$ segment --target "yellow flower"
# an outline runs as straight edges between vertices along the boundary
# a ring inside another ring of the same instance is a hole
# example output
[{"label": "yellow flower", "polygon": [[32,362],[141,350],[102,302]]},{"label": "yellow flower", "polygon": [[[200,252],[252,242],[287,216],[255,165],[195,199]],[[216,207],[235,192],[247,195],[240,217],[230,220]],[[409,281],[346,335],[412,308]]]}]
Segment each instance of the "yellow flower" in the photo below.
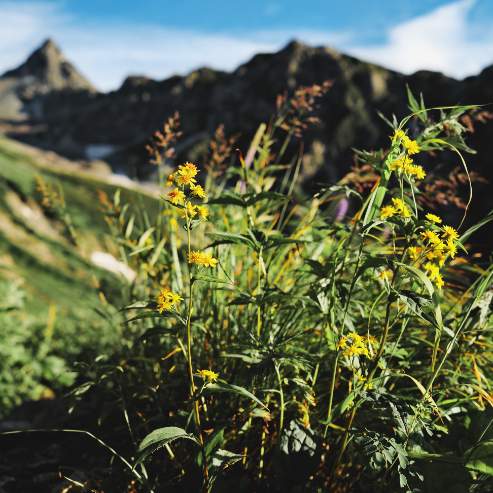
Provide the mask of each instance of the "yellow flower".
[{"label": "yellow flower", "polygon": [[392,140],[395,141],[399,139],[403,139],[406,136],[404,131],[400,129],[399,129],[394,132],[394,134]]},{"label": "yellow flower", "polygon": [[192,264],[200,265],[213,268],[217,266],[218,260],[208,253],[199,251],[191,251],[188,257],[188,262]]},{"label": "yellow flower", "polygon": [[170,288],[164,287],[160,292],[157,298],[158,311],[161,313],[164,311],[170,311],[175,308],[178,303],[182,301],[183,298],[169,289]]},{"label": "yellow flower", "polygon": [[388,165],[391,170],[396,171],[404,171],[410,166],[412,166],[413,160],[407,156],[396,159]]},{"label": "yellow flower", "polygon": [[174,180],[175,178],[173,173],[171,174],[167,177],[166,185],[168,186],[172,186],[174,182]]},{"label": "yellow flower", "polygon": [[391,279],[393,274],[391,270],[389,269],[388,269],[381,271],[378,275],[379,279],[383,280],[384,281],[388,281]]},{"label": "yellow flower", "polygon": [[346,336],[342,336],[340,340],[338,341],[337,348],[340,349],[344,349],[346,348],[348,343],[348,339]]},{"label": "yellow flower", "polygon": [[185,196],[184,192],[180,190],[175,188],[168,193],[168,197],[171,203],[175,205],[183,204],[185,200]]},{"label": "yellow flower", "polygon": [[213,268],[217,266],[218,262],[218,260],[208,253],[203,253],[201,260],[202,265]]},{"label": "yellow flower", "polygon": [[434,214],[430,213],[429,213],[425,216],[427,220],[436,224],[440,224],[442,221],[442,219],[438,216]]},{"label": "yellow flower", "polygon": [[217,381],[219,374],[211,370],[204,369],[200,369],[197,373],[199,376],[205,380],[210,383]]},{"label": "yellow flower", "polygon": [[179,166],[178,169],[178,173],[183,176],[187,175],[188,176],[192,178],[193,178],[197,175],[198,171],[198,169],[196,165],[190,162],[186,162],[185,164]]},{"label": "yellow flower", "polygon": [[197,206],[193,205],[190,201],[186,201],[185,206],[182,212],[183,217],[193,219],[197,214]]},{"label": "yellow flower", "polygon": [[408,154],[411,155],[416,154],[420,152],[420,149],[418,143],[414,140],[410,139],[407,135],[404,135],[401,140],[403,145],[407,151]]},{"label": "yellow flower", "polygon": [[176,183],[181,186],[189,186],[194,185],[196,181],[195,178],[187,174],[179,174],[175,179]]},{"label": "yellow flower", "polygon": [[452,227],[450,226],[445,225],[444,227],[443,225],[443,237],[449,240],[457,240],[459,236],[458,232]]},{"label": "yellow flower", "polygon": [[429,230],[425,230],[425,231],[420,233],[424,240],[426,240],[432,245],[437,245],[441,244],[441,241],[437,233],[433,231]]},{"label": "yellow flower", "polygon": [[204,199],[206,198],[206,194],[202,186],[201,185],[197,185],[191,184],[190,187],[192,195],[199,198]]},{"label": "yellow flower", "polygon": [[177,175],[175,179],[176,183],[183,186],[190,186],[195,184],[196,182],[195,176],[197,175],[198,169],[196,165],[192,163],[188,162],[178,167]]},{"label": "yellow flower", "polygon": [[412,246],[408,248],[408,252],[409,256],[412,260],[417,260],[420,255],[422,251],[422,247]]},{"label": "yellow flower", "polygon": [[404,201],[398,198],[392,198],[392,202],[394,207],[397,211],[402,217],[407,218],[411,217],[411,213]]},{"label": "yellow flower", "polygon": [[342,337],[338,344],[338,349],[343,349],[343,355],[348,357],[357,356],[361,356],[370,357],[370,353],[369,349],[375,340],[371,335],[369,338],[360,335],[354,332],[350,332],[347,336]]},{"label": "yellow flower", "polygon": [[384,219],[394,216],[397,212],[397,211],[393,206],[387,205],[382,208],[380,214],[381,218]]},{"label": "yellow flower", "polygon": [[443,279],[440,273],[438,273],[435,277],[434,282],[435,280],[435,285],[440,289],[443,287],[444,283]]},{"label": "yellow flower", "polygon": [[405,172],[409,174],[410,176],[414,176],[416,179],[421,180],[425,178],[426,174],[426,173],[422,167],[422,166],[414,164],[410,164],[410,165],[404,168]]},{"label": "yellow flower", "polygon": [[445,252],[452,258],[454,258],[456,256],[457,250],[457,246],[453,242],[452,240],[448,240],[445,246]]},{"label": "yellow flower", "polygon": [[207,221],[209,216],[209,209],[205,206],[201,205],[197,205],[196,208],[197,211],[200,218],[201,219],[205,221]]},{"label": "yellow flower", "polygon": [[200,264],[201,256],[202,256],[202,252],[193,250],[189,253],[188,258],[188,262],[194,264]]},{"label": "yellow flower", "polygon": [[439,266],[430,262],[427,262],[424,266],[424,268],[430,280],[435,280],[440,276],[439,267]]}]

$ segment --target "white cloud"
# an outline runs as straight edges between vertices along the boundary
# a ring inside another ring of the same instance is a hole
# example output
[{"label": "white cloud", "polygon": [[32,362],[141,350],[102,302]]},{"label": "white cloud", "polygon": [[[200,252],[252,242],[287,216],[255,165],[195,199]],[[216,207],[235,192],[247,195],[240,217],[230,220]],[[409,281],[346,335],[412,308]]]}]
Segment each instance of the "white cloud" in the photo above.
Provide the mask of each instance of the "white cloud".
[{"label": "white cloud", "polygon": [[195,68],[206,65],[223,70],[231,70],[257,53],[276,51],[293,37],[317,44],[332,44],[340,42],[345,37],[335,33],[309,30],[287,31],[280,30],[233,34],[219,34],[147,25],[121,25],[83,24],[66,14],[59,3],[11,1],[4,2],[0,1],[0,18],[2,22],[0,33],[0,73],[21,63],[33,49],[39,45],[44,38],[51,37],[58,43],[66,56],[100,89],[109,90],[118,87],[128,74],[141,74],[159,79],[178,73],[185,73]]},{"label": "white cloud", "polygon": [[460,78],[477,73],[486,65],[493,63],[493,31],[490,26],[484,26],[480,29],[469,21],[468,16],[476,0],[459,0],[438,8],[426,14],[397,25],[389,30],[386,41],[382,45],[348,47],[348,51],[357,56],[406,73],[410,73],[422,69],[441,71],[449,75]]},{"label": "white cloud", "polygon": [[160,79],[176,73],[185,73],[197,67],[206,65],[229,71],[259,52],[273,52],[294,37],[315,45],[331,45],[365,59],[405,72],[410,72],[422,68],[437,70],[459,77],[475,73],[484,66],[493,62],[493,34],[490,29],[473,37],[474,26],[468,22],[467,15],[475,0],[460,0],[390,28],[385,42],[379,45],[362,46],[357,42],[358,36],[349,32],[329,32],[306,29],[260,31],[229,34],[218,34],[148,25],[88,23],[72,17],[64,8],[64,3],[44,1],[0,0],[0,18],[2,22],[0,33],[0,73],[19,64],[45,37],[53,37],[66,55],[97,87],[106,90],[117,88],[128,74],[141,74]]}]

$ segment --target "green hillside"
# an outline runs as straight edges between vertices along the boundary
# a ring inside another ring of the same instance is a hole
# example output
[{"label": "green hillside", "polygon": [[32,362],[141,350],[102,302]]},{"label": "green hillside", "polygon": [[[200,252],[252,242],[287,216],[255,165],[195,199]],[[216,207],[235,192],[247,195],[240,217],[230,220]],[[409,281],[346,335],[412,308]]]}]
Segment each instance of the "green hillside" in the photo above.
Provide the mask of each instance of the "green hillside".
[{"label": "green hillside", "polygon": [[[97,267],[91,261],[92,252],[112,250],[105,235],[107,231],[98,198],[99,190],[110,196],[119,188],[125,200],[140,201],[147,209],[155,207],[156,201],[150,193],[134,188],[127,188],[115,185],[110,178],[81,170],[78,166],[56,158],[49,154],[26,147],[2,137],[0,143],[0,278],[20,282],[28,297],[28,307],[30,312],[46,311],[51,303],[60,307],[61,313],[92,307],[98,296],[98,283],[102,281],[111,285],[119,282],[115,274]],[[57,191],[61,189],[66,205],[66,210],[74,228],[77,239],[76,247],[65,233],[63,221],[46,211],[40,204],[42,196],[37,189],[38,178]]]}]

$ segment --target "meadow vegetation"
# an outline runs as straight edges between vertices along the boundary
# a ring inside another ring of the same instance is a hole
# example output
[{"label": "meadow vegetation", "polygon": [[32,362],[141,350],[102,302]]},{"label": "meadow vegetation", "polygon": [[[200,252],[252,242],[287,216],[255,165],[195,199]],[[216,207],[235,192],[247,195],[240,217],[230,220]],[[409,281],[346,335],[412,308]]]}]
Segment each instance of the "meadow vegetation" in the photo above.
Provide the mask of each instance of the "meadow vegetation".
[{"label": "meadow vegetation", "polygon": [[[35,348],[17,357],[42,361],[40,381],[52,381],[57,389],[66,386],[73,420],[83,408],[87,429],[107,454],[104,470],[87,466],[85,481],[71,481],[72,491],[232,491],[362,491],[417,491],[489,492],[493,486],[492,333],[493,266],[486,256],[469,252],[474,231],[493,218],[488,215],[480,224],[464,228],[470,197],[467,193],[463,210],[435,202],[428,192],[438,177],[419,163],[423,158],[452,152],[467,178],[464,115],[475,111],[474,106],[428,109],[409,92],[410,116],[389,120],[388,148],[373,152],[358,151],[356,167],[337,184],[322,186],[309,197],[298,184],[303,157],[303,131],[315,122],[315,104],[329,86],[300,87],[290,98],[280,97],[272,120],[260,126],[245,154],[237,150],[219,127],[202,162],[175,164],[175,146],[180,136],[178,115],[170,118],[148,147],[158,172],[162,193],[159,203],[151,206],[106,189],[99,194],[99,208],[111,235],[107,242],[136,274],[134,282],[111,282],[112,297],[104,295],[105,285],[97,284],[102,339],[84,347],[85,324],[70,334],[74,348],[81,348],[82,364],[74,367],[76,356],[64,357],[64,347],[50,345],[49,356],[42,340],[56,340],[47,327],[36,346],[37,328],[19,330],[9,347]],[[59,218],[70,241],[78,242],[77,223],[62,211]],[[10,320],[22,309],[21,294],[0,312],[1,319]],[[0,385],[9,368],[0,363]],[[9,402],[17,403],[30,394],[17,394]],[[94,419],[86,421],[89,406]]]}]

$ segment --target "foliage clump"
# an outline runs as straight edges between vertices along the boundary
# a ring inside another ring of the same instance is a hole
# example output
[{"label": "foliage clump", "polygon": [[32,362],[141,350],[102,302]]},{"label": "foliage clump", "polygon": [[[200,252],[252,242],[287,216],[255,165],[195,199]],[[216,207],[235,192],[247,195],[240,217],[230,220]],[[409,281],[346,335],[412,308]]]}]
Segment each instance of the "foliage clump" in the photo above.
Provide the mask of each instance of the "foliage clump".
[{"label": "foliage clump", "polygon": [[[215,144],[204,164],[184,163],[170,170],[180,122],[175,114],[150,148],[163,188],[158,214],[121,203],[120,194],[104,200],[105,217],[124,260],[138,275],[124,290],[128,303],[119,347],[86,369],[84,384],[74,394],[80,400],[89,391],[115,410],[99,417],[99,427],[107,442],[118,441],[128,457],[112,464],[111,478],[138,491],[230,491],[233,487],[240,491],[423,491],[433,475],[433,466],[461,468],[465,491],[477,491],[491,479],[491,420],[477,430],[470,422],[493,405],[489,380],[492,376],[491,310],[493,270],[488,258],[471,261],[467,243],[477,227],[464,230],[462,217],[434,207],[431,198],[421,199],[434,175],[419,159],[429,154],[452,151],[468,175],[462,152],[468,152],[461,118],[471,107],[427,109],[410,94],[411,116],[389,122],[389,147],[378,152],[359,152],[360,169],[309,198],[298,187],[303,151],[293,144],[312,121],[315,102],[330,85],[299,89],[292,99],[280,98],[275,116],[260,126],[245,155]],[[221,128],[221,142],[228,142]]]}]

